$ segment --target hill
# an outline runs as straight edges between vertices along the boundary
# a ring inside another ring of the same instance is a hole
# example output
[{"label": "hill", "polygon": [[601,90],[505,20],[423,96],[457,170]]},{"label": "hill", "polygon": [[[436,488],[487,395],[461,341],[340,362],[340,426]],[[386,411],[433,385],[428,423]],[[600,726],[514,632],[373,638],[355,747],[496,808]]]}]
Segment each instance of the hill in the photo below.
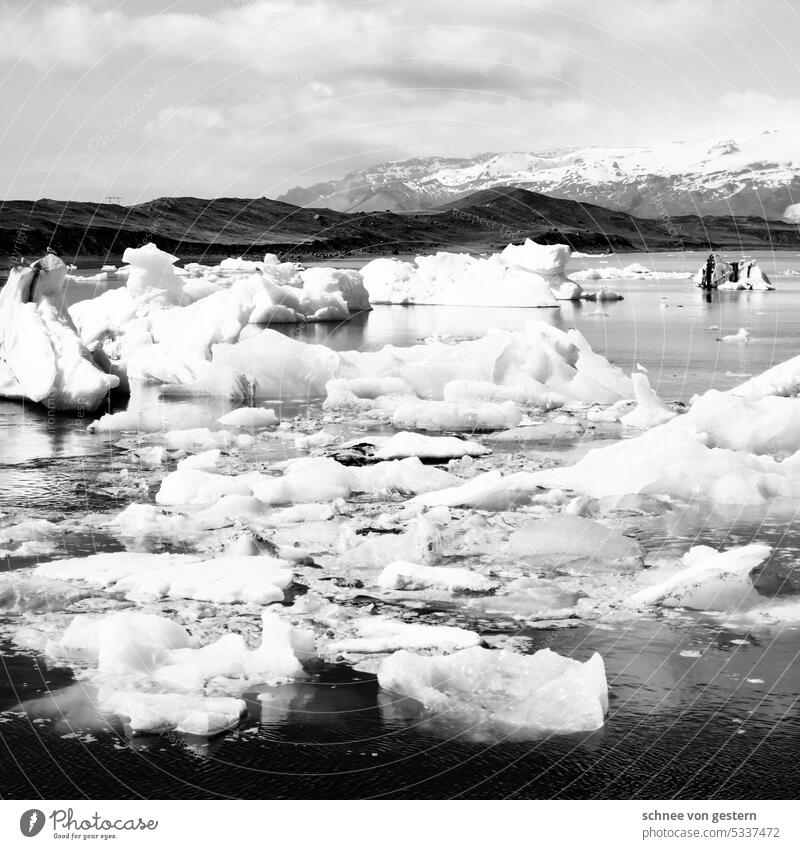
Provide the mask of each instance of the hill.
[{"label": "hill", "polygon": [[444,250],[487,252],[529,238],[546,243],[565,242],[577,250],[646,251],[721,248],[775,248],[800,247],[800,232],[798,226],[751,216],[679,216],[660,220],[644,219],[589,203],[560,199],[514,187],[487,188],[425,212],[399,214],[390,212],[345,213],[323,208],[307,208],[265,198],[246,199],[222,198],[207,200],[189,197],[163,198],[129,207],[115,205],[48,200],[3,202],[0,206],[0,256],[11,258],[38,256],[50,246],[67,260],[117,261],[125,248],[151,241],[185,259],[212,260],[231,255],[258,255],[270,251],[288,259],[310,260],[336,257],[426,253]]}]

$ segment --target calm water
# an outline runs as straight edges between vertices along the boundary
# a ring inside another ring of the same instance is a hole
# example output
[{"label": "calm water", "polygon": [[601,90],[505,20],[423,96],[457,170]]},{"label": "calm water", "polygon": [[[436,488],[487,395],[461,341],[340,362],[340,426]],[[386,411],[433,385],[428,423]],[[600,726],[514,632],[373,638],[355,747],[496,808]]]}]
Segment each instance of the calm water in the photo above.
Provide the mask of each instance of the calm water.
[{"label": "calm water", "polygon": [[[582,659],[599,650],[606,661],[612,701],[606,727],[591,737],[532,740],[482,738],[480,731],[429,719],[381,694],[374,677],[343,667],[323,668],[307,683],[286,685],[267,713],[251,695],[248,720],[240,730],[202,745],[172,736],[127,739],[121,727],[101,725],[87,737],[72,736],[69,721],[90,711],[90,696],[69,672],[0,644],[3,665],[0,675],[0,797],[371,797],[375,796],[587,798],[742,797],[797,798],[800,784],[795,755],[800,745],[798,630],[752,633],[700,616],[688,623],[643,619],[614,628],[589,624],[557,631],[525,631],[533,649],[544,646]],[[609,281],[626,299],[618,303],[561,306],[558,310],[381,307],[342,326],[320,325],[285,330],[293,335],[340,349],[412,344],[431,335],[466,337],[483,334],[489,327],[519,328],[532,319],[581,329],[595,349],[628,371],[640,362],[663,398],[684,400],[711,387],[724,389],[798,352],[800,333],[800,276],[775,273],[800,265],[795,252],[759,258],[778,292],[704,294],[685,280]],[[115,487],[110,476],[133,465],[129,452],[85,431],[86,421],[0,401],[0,512],[75,522],[62,538],[59,555],[121,549],[120,543],[103,531],[88,531],[76,520],[88,513],[115,513],[131,500],[131,492]],[[766,591],[799,589],[794,566],[800,543],[800,524],[794,516],[746,515],[715,517],[686,513],[651,522],[642,541],[650,552],[681,552],[693,541],[732,546],[758,538],[780,548],[761,580]],[[226,409],[220,401],[192,401],[168,405],[175,418],[208,425]],[[610,264],[636,262],[663,270],[696,270],[700,255],[625,255]],[[718,337],[743,327],[751,333],[748,344],[720,343]],[[25,719],[1,714],[22,702],[28,706]],[[3,561],[9,570],[37,562],[36,557]],[[599,259],[575,260],[572,266],[599,267]],[[698,659],[679,653],[701,649]]]}]

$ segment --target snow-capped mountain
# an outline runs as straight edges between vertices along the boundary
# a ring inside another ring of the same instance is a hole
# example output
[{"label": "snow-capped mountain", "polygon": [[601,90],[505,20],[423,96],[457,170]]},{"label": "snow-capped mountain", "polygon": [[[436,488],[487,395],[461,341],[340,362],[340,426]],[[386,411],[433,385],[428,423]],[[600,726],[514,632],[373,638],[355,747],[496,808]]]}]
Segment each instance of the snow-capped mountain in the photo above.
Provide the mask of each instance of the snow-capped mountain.
[{"label": "snow-capped mountain", "polygon": [[752,215],[780,220],[787,206],[800,200],[800,150],[792,132],[767,131],[742,140],[676,142],[647,147],[596,147],[559,149],[533,153],[488,153],[469,158],[428,157],[391,161],[350,173],[342,179],[292,189],[278,199],[301,206],[326,207],[342,211],[409,210],[429,209],[483,189],[504,185],[516,186],[558,197],[590,202],[643,217],[657,218],[672,215]]}]

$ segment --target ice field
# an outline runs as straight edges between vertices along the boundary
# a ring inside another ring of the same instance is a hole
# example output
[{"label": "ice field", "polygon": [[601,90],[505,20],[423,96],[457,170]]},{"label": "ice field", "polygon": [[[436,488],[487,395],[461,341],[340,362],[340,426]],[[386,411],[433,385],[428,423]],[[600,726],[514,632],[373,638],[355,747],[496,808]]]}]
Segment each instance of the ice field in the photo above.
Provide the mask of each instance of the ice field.
[{"label": "ice field", "polygon": [[[67,278],[63,302],[14,304],[30,324],[69,340],[69,370],[56,365],[43,381],[29,349],[7,368],[21,395],[84,400],[62,415],[44,405],[1,400],[0,632],[5,674],[0,680],[0,733],[15,760],[9,781],[18,796],[36,788],[131,797],[144,787],[162,795],[527,795],[542,797],[796,796],[792,754],[799,740],[797,642],[800,631],[800,431],[798,334],[799,256],[759,257],[778,291],[704,293],[691,283],[698,257],[585,257],[529,244],[486,258],[377,259],[359,269],[301,268],[273,259],[181,268],[154,247],[127,252],[128,270]],[[120,385],[111,407],[91,404],[104,382]],[[560,300],[576,284],[595,299]]]}]

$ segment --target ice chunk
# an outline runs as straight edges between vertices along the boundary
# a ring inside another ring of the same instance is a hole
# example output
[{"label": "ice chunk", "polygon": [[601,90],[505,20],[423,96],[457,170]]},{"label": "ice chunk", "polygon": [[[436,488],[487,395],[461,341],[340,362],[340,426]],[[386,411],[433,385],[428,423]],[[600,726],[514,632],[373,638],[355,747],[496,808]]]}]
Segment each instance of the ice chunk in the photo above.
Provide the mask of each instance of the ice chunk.
[{"label": "ice chunk", "polygon": [[75,581],[95,588],[106,588],[136,572],[154,569],[164,569],[175,566],[198,562],[203,559],[201,555],[178,554],[146,554],[135,552],[115,552],[97,554],[83,557],[55,560],[36,567],[33,574],[40,577],[69,581]]},{"label": "ice chunk", "polygon": [[428,459],[442,459],[459,458],[465,456],[482,456],[491,453],[491,449],[476,442],[452,437],[434,437],[407,431],[402,431],[394,435],[377,450],[375,456],[382,460],[389,460],[410,457],[416,457]]},{"label": "ice chunk", "polygon": [[765,457],[707,446],[708,434],[694,434],[682,429],[669,427],[674,423],[670,422],[638,437],[591,451],[574,466],[531,473],[532,480],[541,485],[572,489],[596,497],[632,494],[669,495],[684,499],[702,498],[721,504],[757,505],[776,497],[800,498],[800,482],[797,478],[795,455],[781,462]]},{"label": "ice chunk", "polygon": [[0,291],[0,397],[25,398],[55,410],[95,409],[110,390],[120,385],[119,378],[99,368],[81,339],[64,305],[66,265],[53,255],[49,255],[27,267],[19,266],[12,269],[7,281]]},{"label": "ice chunk", "polygon": [[499,404],[464,405],[441,401],[417,401],[402,403],[395,411],[392,422],[396,428],[411,428],[430,431],[455,431],[476,432],[498,430],[514,427],[520,423],[522,416],[516,405],[510,401]]},{"label": "ice chunk", "polygon": [[188,633],[178,624],[164,617],[131,611],[124,611],[97,618],[80,616],[73,619],[59,640],[48,644],[46,654],[60,658],[66,653],[82,652],[82,656],[96,660],[98,671],[115,675],[141,674],[150,675],[164,661],[170,651],[188,646],[190,641]]},{"label": "ice chunk", "polygon": [[762,544],[753,544],[719,552],[707,546],[694,546],[682,559],[685,567],[654,585],[641,590],[628,598],[627,603],[635,606],[658,605],[669,607],[683,607],[702,610],[737,611],[745,610],[763,602],[749,578],[750,573],[772,553],[770,547]]},{"label": "ice chunk", "polygon": [[219,423],[227,427],[233,427],[246,428],[250,430],[254,430],[273,426],[278,424],[278,419],[273,409],[268,409],[253,407],[240,407],[224,415],[218,419]]},{"label": "ice chunk", "polygon": [[109,521],[109,526],[116,529],[122,537],[139,538],[150,536],[164,536],[184,539],[199,530],[186,516],[170,514],[150,504],[132,503],[113,519]]},{"label": "ice chunk", "polygon": [[550,288],[557,301],[576,301],[586,298],[586,293],[582,286],[577,282],[573,280],[567,280],[558,286]]},{"label": "ice chunk", "polygon": [[217,448],[212,448],[194,455],[191,455],[178,461],[177,466],[177,470],[187,470],[194,469],[209,470],[214,468],[219,461],[221,456],[221,451]]},{"label": "ice chunk", "polygon": [[530,655],[473,647],[447,656],[420,657],[405,651],[398,651],[380,664],[378,680],[382,688],[418,700],[429,712],[465,722],[515,727],[534,734],[590,732],[602,727],[608,706],[608,691],[603,660],[597,653],[584,663],[561,656],[545,648]]},{"label": "ice chunk", "polygon": [[414,493],[420,493],[451,485],[457,479],[442,470],[426,467],[415,457],[394,461],[385,461],[361,468],[348,467],[330,458],[320,457],[294,459],[288,462],[283,476],[262,476],[250,479],[254,496],[268,505],[322,501],[331,501],[337,498],[346,498],[353,492],[376,492],[396,489]]},{"label": "ice chunk", "polygon": [[39,578],[56,579],[126,594],[127,598],[138,601],[153,601],[162,598],[187,598],[219,604],[245,603],[266,604],[283,599],[282,590],[292,582],[292,571],[286,561],[264,556],[226,556],[215,558],[184,554],[147,554],[131,552],[116,552],[54,561],[36,567],[33,574]]},{"label": "ice chunk", "polygon": [[201,505],[210,506],[226,495],[254,495],[251,486],[240,476],[230,476],[212,473],[202,469],[184,468],[170,473],[162,481],[156,496],[156,502],[163,505],[179,506],[184,505]]},{"label": "ice chunk", "polygon": [[123,254],[123,261],[129,268],[123,269],[127,276],[126,285],[129,294],[138,302],[147,302],[162,305],[173,305],[185,302],[183,294],[183,280],[175,274],[173,266],[178,258],[158,249],[152,241],[139,248],[127,248]]},{"label": "ice chunk", "polygon": [[461,484],[414,497],[406,503],[410,506],[423,506],[470,507],[483,510],[498,510],[511,509],[528,503],[532,494],[541,488],[541,483],[534,473],[516,473],[504,476],[497,469],[479,475]]},{"label": "ice chunk", "polygon": [[637,405],[635,409],[621,417],[620,421],[629,427],[650,428],[664,423],[675,417],[676,413],[661,400],[652,388],[646,375],[641,373],[634,373],[631,377],[633,384]]},{"label": "ice chunk", "polygon": [[[550,280],[560,274],[569,252],[567,246],[542,246],[527,240],[524,246],[509,246],[500,254],[494,254],[487,258],[473,257],[467,254],[440,252],[432,256],[418,256],[414,263],[383,259],[374,260],[363,267],[360,272],[372,303],[431,304],[483,306],[548,307],[558,305],[549,289]],[[527,262],[547,264],[548,268],[539,273],[531,269]]]},{"label": "ice chunk", "polygon": [[156,685],[185,692],[203,690],[210,681],[230,692],[240,692],[251,683],[275,683],[303,674],[301,658],[313,656],[315,649],[313,631],[290,626],[269,610],[262,612],[262,632],[260,646],[250,650],[241,634],[227,633],[212,643],[199,647],[192,646],[189,635],[180,625],[163,617],[128,611],[95,618],[75,617],[59,640],[48,643],[47,654],[60,658],[80,651],[84,659],[95,660],[103,683],[112,687],[119,678],[139,688]]},{"label": "ice chunk", "polygon": [[393,651],[402,648],[454,650],[476,645],[481,641],[478,634],[455,626],[431,625],[408,623],[372,615],[355,621],[356,637],[336,639],[328,644],[328,651],[332,653],[359,654],[369,654]]},{"label": "ice chunk", "polygon": [[512,557],[533,563],[568,571],[603,568],[613,565],[620,568],[641,566],[643,562],[643,550],[637,542],[592,520],[569,514],[562,514],[546,519],[533,521],[512,533],[507,544],[507,553]]},{"label": "ice chunk", "polygon": [[183,598],[219,604],[249,603],[263,605],[284,600],[282,590],[292,582],[292,572],[286,561],[264,556],[224,556],[210,560],[165,568],[141,569],[121,579],[114,586],[115,592],[124,592],[127,598],[137,601],[153,601],[162,598]]},{"label": "ice chunk", "polygon": [[192,520],[202,527],[208,529],[222,528],[230,525],[239,520],[246,519],[255,519],[262,520],[269,512],[268,506],[253,496],[243,495],[223,495],[218,501],[200,512],[192,514]]},{"label": "ice chunk", "polygon": [[252,478],[252,493],[262,502],[270,505],[325,501],[348,497],[354,488],[355,478],[354,470],[341,464],[330,458],[303,458],[290,462],[282,476],[262,476],[257,480]]},{"label": "ice chunk", "polygon": [[323,267],[313,267],[303,270],[300,274],[303,284],[303,288],[310,293],[326,292],[331,293],[339,293],[343,298],[351,314],[370,310],[371,306],[368,293],[363,284],[361,273],[355,270]]},{"label": "ice chunk", "polygon": [[485,576],[464,568],[433,567],[402,561],[398,561],[388,565],[378,577],[378,585],[386,589],[417,590],[429,588],[446,590],[452,592],[488,592],[498,585]]},{"label": "ice chunk", "polygon": [[171,652],[153,676],[164,686],[186,690],[201,690],[209,680],[230,679],[237,682],[234,688],[240,691],[250,683],[276,683],[301,675],[303,671],[299,657],[310,656],[314,651],[314,633],[304,629],[294,629],[269,610],[262,613],[262,636],[259,648],[249,650],[240,634],[225,634],[215,642],[200,648],[186,648]]},{"label": "ice chunk", "polygon": [[705,443],[712,447],[728,448],[740,452],[786,456],[800,450],[800,403],[797,399],[768,395],[753,401],[738,395],[710,390],[700,396],[693,397],[690,411],[672,424],[701,436]]},{"label": "ice chunk", "polygon": [[736,334],[729,334],[721,337],[720,341],[728,343],[745,343],[749,341],[750,336],[750,332],[743,328],[739,328]]},{"label": "ice chunk", "polygon": [[[257,335],[234,344],[225,343],[216,344],[211,348],[211,362],[197,361],[187,379],[164,381],[175,384],[166,391],[178,389],[184,394],[194,393],[220,395],[239,400],[259,399],[305,399],[322,395],[326,383],[333,378],[339,359],[337,353],[324,346],[307,344],[293,340],[273,330],[265,329]],[[159,380],[157,373],[150,371],[150,378]]]},{"label": "ice chunk", "polygon": [[61,533],[58,525],[43,519],[33,519],[2,527],[0,527],[0,544],[5,544],[9,542],[15,542],[39,540]]},{"label": "ice chunk", "polygon": [[101,691],[100,706],[104,711],[126,717],[132,734],[156,734],[172,730],[192,735],[210,737],[236,727],[246,709],[245,701],[237,698],[220,697],[214,698],[170,693],[166,694],[127,691],[117,692],[105,689]]}]

